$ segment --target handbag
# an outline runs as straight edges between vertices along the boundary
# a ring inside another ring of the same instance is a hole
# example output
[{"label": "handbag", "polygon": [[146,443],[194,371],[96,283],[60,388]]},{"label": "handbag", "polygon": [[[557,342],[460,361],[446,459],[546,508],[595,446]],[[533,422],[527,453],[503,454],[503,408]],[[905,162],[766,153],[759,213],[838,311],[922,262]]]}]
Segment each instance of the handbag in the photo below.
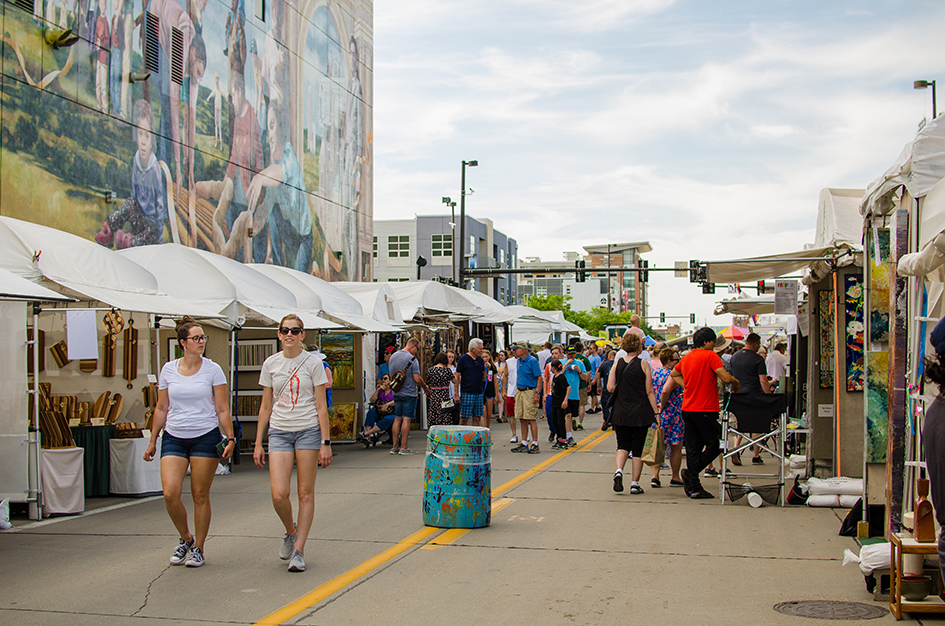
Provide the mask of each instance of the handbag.
[{"label": "handbag", "polygon": [[665,436],[662,428],[658,425],[655,425],[648,429],[641,458],[644,463],[651,466],[660,465],[664,462],[665,450]]},{"label": "handbag", "polygon": [[412,357],[405,368],[395,371],[391,377],[391,388],[395,393],[401,390],[406,380],[408,370],[416,359],[416,355]]}]

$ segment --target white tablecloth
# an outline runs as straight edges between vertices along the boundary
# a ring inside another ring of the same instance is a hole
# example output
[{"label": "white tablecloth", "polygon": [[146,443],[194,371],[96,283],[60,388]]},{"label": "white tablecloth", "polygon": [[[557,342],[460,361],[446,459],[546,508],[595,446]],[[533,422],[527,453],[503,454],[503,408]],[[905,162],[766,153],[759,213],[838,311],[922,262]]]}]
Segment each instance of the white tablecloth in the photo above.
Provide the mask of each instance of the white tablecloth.
[{"label": "white tablecloth", "polygon": [[84,512],[84,468],[83,464],[84,448],[66,448],[64,449],[43,449],[41,453],[44,510],[44,514],[72,514]]},{"label": "white tablecloth", "polygon": [[135,438],[133,439],[109,439],[110,453],[110,493],[117,495],[150,495],[162,493],[162,489],[160,473],[160,437],[157,441],[158,453],[150,463],[143,460],[143,455],[147,448],[149,439],[145,438]]}]

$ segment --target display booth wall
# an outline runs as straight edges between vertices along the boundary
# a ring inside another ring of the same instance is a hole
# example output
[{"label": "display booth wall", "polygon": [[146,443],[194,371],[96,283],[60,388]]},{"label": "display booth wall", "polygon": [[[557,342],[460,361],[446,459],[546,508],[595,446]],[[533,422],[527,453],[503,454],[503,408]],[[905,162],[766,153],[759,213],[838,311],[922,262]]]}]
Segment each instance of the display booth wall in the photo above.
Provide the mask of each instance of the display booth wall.
[{"label": "display booth wall", "polygon": [[7,499],[18,502],[26,501],[28,494],[27,462],[28,446],[24,444],[28,437],[27,380],[27,336],[26,332],[28,304],[23,302],[0,300],[0,500]]}]

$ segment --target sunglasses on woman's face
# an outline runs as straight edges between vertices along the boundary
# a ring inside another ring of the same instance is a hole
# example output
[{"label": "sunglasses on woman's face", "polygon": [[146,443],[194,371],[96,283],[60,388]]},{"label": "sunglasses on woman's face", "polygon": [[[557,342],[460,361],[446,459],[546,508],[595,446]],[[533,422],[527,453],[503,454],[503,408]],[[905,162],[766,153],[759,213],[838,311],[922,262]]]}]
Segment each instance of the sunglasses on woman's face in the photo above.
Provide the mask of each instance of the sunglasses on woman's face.
[{"label": "sunglasses on woman's face", "polygon": [[302,333],[303,329],[296,327],[288,328],[290,327],[280,327],[279,332],[284,335],[291,334],[296,336]]}]

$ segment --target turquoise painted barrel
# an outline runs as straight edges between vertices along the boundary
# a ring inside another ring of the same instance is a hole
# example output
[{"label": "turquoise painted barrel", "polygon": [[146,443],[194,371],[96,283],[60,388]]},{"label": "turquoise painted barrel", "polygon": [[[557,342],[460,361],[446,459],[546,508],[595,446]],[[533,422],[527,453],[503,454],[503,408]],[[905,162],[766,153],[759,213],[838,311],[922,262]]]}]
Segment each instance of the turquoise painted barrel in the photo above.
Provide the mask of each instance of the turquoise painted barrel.
[{"label": "turquoise painted barrel", "polygon": [[491,520],[491,438],[489,429],[477,427],[451,426],[434,426],[429,430],[424,472],[423,518],[426,525],[443,528],[476,528],[488,526]]}]

